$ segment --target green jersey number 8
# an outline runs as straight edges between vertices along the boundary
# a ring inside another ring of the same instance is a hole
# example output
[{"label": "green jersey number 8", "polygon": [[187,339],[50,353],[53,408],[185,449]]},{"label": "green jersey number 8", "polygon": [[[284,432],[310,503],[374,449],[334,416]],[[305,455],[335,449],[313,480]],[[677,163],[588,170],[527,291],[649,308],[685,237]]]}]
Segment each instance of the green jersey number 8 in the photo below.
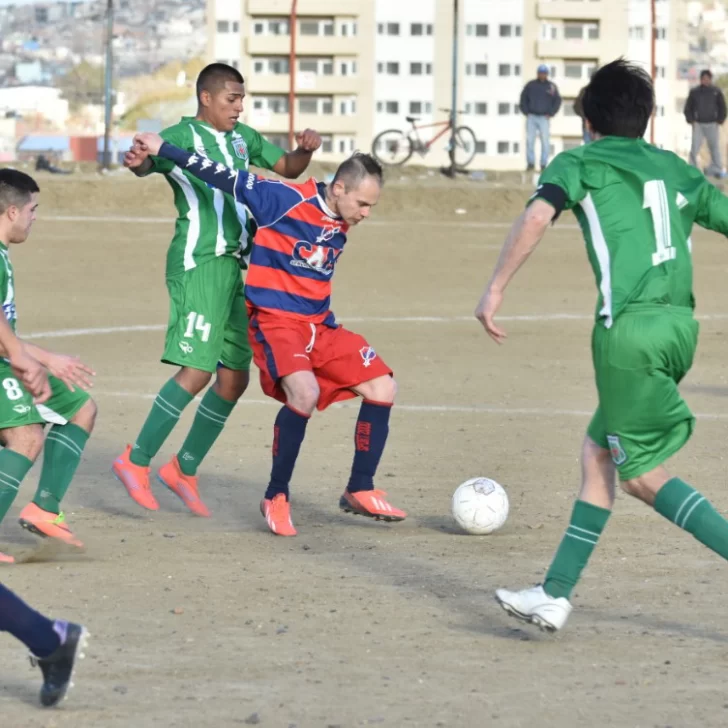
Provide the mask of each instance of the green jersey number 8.
[{"label": "green jersey number 8", "polygon": [[644,188],[644,198],[643,209],[650,209],[654,228],[656,250],[652,255],[652,266],[657,266],[667,261],[675,259],[677,251],[672,245],[669,206],[666,186],[664,180],[652,180],[645,183]]}]

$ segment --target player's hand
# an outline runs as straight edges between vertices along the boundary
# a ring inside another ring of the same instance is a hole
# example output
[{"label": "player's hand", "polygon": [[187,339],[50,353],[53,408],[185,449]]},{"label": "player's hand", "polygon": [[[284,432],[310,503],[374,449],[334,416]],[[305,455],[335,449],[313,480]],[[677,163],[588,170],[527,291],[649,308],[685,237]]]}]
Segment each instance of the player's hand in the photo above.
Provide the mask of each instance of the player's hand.
[{"label": "player's hand", "polygon": [[135,143],[134,143],[131,149],[124,155],[123,165],[130,169],[137,169],[142,165],[149,156],[149,152],[140,145]]},{"label": "player's hand", "polygon": [[17,354],[10,357],[10,366],[13,371],[33,397],[36,404],[40,404],[48,400],[52,394],[48,378],[48,373],[45,367],[33,357],[28,354],[22,346]]},{"label": "player's hand", "polygon": [[72,391],[77,387],[85,390],[90,389],[93,385],[92,379],[95,375],[94,371],[82,362],[79,358],[60,354],[50,353],[47,359],[47,368],[50,373],[65,383],[68,388]]},{"label": "player's hand", "polygon": [[477,306],[475,312],[475,316],[481,323],[490,337],[499,344],[502,344],[507,337],[506,332],[495,325],[494,318],[502,304],[504,294],[500,291],[487,288]]},{"label": "player's hand", "polygon": [[320,148],[322,143],[321,135],[317,132],[311,129],[307,129],[296,135],[296,141],[300,150],[310,153],[314,152]]},{"label": "player's hand", "polygon": [[148,132],[143,133],[138,133],[134,138],[134,143],[139,144],[141,148],[145,150],[152,155],[158,155],[160,149],[164,141],[159,134]]}]

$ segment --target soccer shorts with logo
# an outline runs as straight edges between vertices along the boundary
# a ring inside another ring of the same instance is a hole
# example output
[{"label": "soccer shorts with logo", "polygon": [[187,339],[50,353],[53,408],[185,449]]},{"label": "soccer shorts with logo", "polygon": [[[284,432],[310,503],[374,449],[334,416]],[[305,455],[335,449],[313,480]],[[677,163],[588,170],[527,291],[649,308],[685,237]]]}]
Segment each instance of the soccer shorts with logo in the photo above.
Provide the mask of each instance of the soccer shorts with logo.
[{"label": "soccer shorts with logo", "polygon": [[350,389],[364,382],[393,373],[369,345],[365,338],[342,327],[333,327],[282,317],[268,312],[253,310],[250,314],[250,339],[253,349],[255,365],[260,369],[261,386],[266,395],[285,402],[286,396],[280,384],[281,378],[299,371],[312,371],[319,385],[320,393],[317,408],[322,411],[333,403],[358,396]]},{"label": "soccer shorts with logo", "polygon": [[166,280],[170,298],[170,314],[162,362],[214,373],[219,363],[228,369],[245,371],[249,370],[252,356],[247,334],[248,322],[241,271],[237,259],[231,256],[223,256]]},{"label": "soccer shorts with logo", "polygon": [[687,442],[694,429],[695,418],[678,390],[678,384],[691,368],[697,344],[699,326],[689,308],[637,304],[618,317],[609,330],[597,323],[592,336],[592,353],[599,399],[599,406],[588,428],[588,434],[599,446],[609,449],[622,480],[638,477],[661,465]]},{"label": "soccer shorts with logo", "polygon": [[53,376],[49,376],[52,395],[43,405],[35,405],[32,396],[18,380],[7,362],[0,362],[0,429],[10,429],[35,424],[43,424],[47,423],[64,424],[72,418],[91,397],[87,392],[77,387],[73,392],[59,379]]}]

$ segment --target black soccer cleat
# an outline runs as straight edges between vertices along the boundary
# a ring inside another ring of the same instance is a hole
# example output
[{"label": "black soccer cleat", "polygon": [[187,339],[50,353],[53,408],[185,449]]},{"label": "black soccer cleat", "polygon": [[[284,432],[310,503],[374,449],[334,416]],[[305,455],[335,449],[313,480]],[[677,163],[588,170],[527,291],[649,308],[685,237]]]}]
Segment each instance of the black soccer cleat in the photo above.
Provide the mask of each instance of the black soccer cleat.
[{"label": "black soccer cleat", "polygon": [[76,660],[84,658],[84,651],[88,636],[86,629],[81,625],[68,623],[66,641],[58,647],[53,654],[45,658],[31,657],[31,664],[39,666],[42,672],[44,681],[40,693],[40,702],[45,707],[53,707],[63,700],[72,684],[72,679]]}]

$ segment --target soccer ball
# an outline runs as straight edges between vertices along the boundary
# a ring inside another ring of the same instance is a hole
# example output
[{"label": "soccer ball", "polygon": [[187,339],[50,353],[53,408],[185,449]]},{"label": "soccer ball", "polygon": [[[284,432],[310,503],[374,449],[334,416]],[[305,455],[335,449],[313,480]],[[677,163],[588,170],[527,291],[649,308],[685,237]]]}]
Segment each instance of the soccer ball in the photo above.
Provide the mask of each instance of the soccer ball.
[{"label": "soccer ball", "polygon": [[509,503],[507,495],[502,486],[494,480],[484,477],[477,477],[462,483],[453,494],[451,507],[452,515],[459,526],[469,534],[484,535],[492,533],[502,527],[507,518],[509,510]]}]

